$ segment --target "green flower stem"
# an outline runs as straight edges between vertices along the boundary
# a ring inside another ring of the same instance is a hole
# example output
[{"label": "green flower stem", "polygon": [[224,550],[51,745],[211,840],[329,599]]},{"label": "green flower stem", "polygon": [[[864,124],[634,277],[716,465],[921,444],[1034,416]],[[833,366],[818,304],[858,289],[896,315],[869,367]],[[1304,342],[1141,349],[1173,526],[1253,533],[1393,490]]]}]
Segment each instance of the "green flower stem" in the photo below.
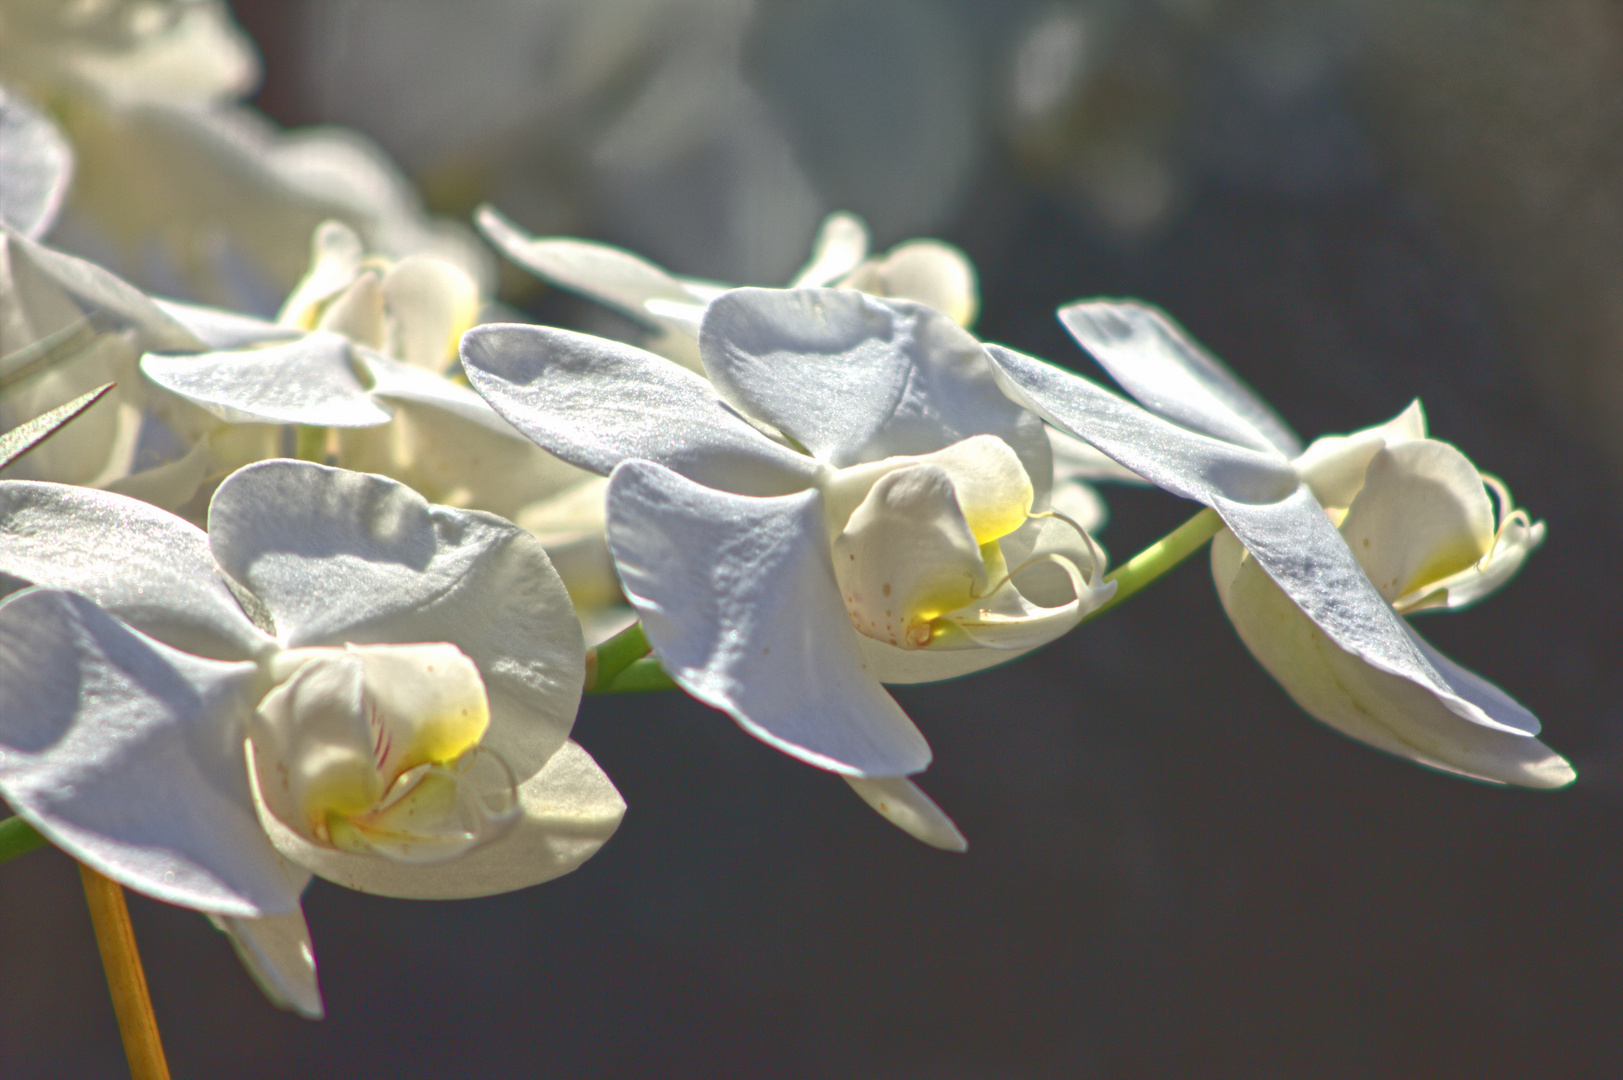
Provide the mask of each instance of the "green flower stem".
[{"label": "green flower stem", "polygon": [[650,647],[639,621],[588,651],[588,674],[586,692],[591,693],[607,692],[620,674],[650,653]]},{"label": "green flower stem", "polygon": [[655,657],[647,656],[632,663],[607,687],[606,692],[614,693],[675,689],[677,685]]},{"label": "green flower stem", "polygon": [[328,427],[298,425],[296,435],[296,447],[295,454],[298,460],[327,464]]},{"label": "green flower stem", "polygon": [[[639,621],[589,652],[587,693],[611,693],[636,692],[674,688],[676,684],[650,653],[650,647]],[[1150,584],[1197,551],[1223,527],[1216,512],[1207,508],[1106,576],[1106,581],[1116,581],[1118,588],[1111,600],[1086,616],[1084,622],[1104,613]]]},{"label": "green flower stem", "polygon": [[1172,569],[1199,549],[1224,526],[1214,509],[1206,508],[1164,537],[1106,575],[1105,580],[1117,582],[1117,591],[1110,600],[1084,617],[1085,622],[1104,614]]},{"label": "green flower stem", "polygon": [[0,863],[48,844],[46,839],[21,817],[13,816],[0,820]]}]

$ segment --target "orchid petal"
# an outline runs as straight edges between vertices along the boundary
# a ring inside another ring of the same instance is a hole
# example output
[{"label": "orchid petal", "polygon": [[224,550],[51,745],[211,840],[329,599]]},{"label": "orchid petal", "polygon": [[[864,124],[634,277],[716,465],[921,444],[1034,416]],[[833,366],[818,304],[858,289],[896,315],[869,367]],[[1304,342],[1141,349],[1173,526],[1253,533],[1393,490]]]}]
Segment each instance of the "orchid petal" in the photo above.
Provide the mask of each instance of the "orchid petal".
[{"label": "orchid petal", "polygon": [[1052,453],[1040,422],[1001,393],[981,344],[948,317],[929,307],[904,301],[886,302],[852,291],[736,289],[713,301],[706,313],[700,342],[708,376],[722,396],[751,416],[774,426],[831,466],[840,467],[897,456],[926,454],[980,433],[998,436],[1016,451],[1030,476],[1042,484],[1038,502],[1045,506]]},{"label": "orchid petal", "polygon": [[534,771],[562,745],[572,725],[584,679],[584,644],[565,589],[535,538],[492,514],[431,506],[410,488],[386,478],[280,459],[249,466],[226,478],[211,502],[209,542],[221,568],[264,603],[274,619],[283,646],[450,642],[477,664],[490,697],[491,725],[482,745],[499,753],[520,777]]},{"label": "orchid petal", "polygon": [[1458,449],[1428,438],[1382,449],[1370,459],[1365,482],[1341,523],[1340,532],[1371,581],[1390,603],[1412,594],[1429,593],[1436,582],[1473,568],[1493,549],[1495,537],[1493,509],[1479,473]]},{"label": "orchid petal", "polygon": [[1421,610],[1433,607],[1460,608],[1470,605],[1494,592],[1516,574],[1529,554],[1543,542],[1546,530],[1543,522],[1531,523],[1519,513],[1502,522],[1491,552],[1483,562],[1448,578],[1433,582],[1428,596],[1416,598],[1420,602],[1404,605],[1402,596],[1396,605],[1400,611]]},{"label": "orchid petal", "polygon": [[884,255],[869,259],[843,279],[831,284],[886,298],[915,301],[940,311],[961,326],[970,327],[978,313],[979,298],[977,278],[973,266],[962,252],[951,245],[935,240],[917,240],[900,245]]},{"label": "orchid petal", "polygon": [[348,287],[361,271],[365,256],[365,245],[357,233],[339,220],[327,220],[318,225],[311,238],[311,260],[309,269],[285,300],[277,319],[279,324],[304,330],[313,329],[321,307]]},{"label": "orchid petal", "polygon": [[[1051,608],[1064,607],[1081,594],[1081,616],[1114,594],[1114,585],[1102,583],[1102,555],[1095,557],[1096,544],[1090,546],[1069,523],[1055,516],[1032,517],[1018,530],[998,541],[1006,564],[1015,567],[1015,584],[1024,598]],[[903,649],[864,635],[858,637],[868,668],[884,685],[934,682],[962,676],[1009,662],[1022,653],[989,648],[971,649]],[[1076,592],[1072,570],[1087,567],[1090,584],[1085,595]],[[1058,554],[1071,564],[1069,568],[1048,557]]]},{"label": "orchid petal", "polygon": [[474,388],[503,416],[538,445],[573,465],[606,476],[621,462],[635,457],[656,461],[696,481],[743,494],[774,495],[804,489],[820,469],[814,460],[774,443],[718,400],[715,388],[695,374],[633,346],[563,330],[519,324],[479,326],[462,337],[463,365]]},{"label": "orchid petal", "polygon": [[[1538,721],[1499,689],[1441,656],[1405,625],[1399,630],[1437,678],[1440,689],[1423,681],[1377,668],[1340,647],[1250,560],[1232,534],[1219,533],[1212,546],[1213,573],[1223,605],[1248,649],[1301,707],[1317,719],[1354,738],[1429,767],[1494,782],[1544,788],[1562,787],[1575,777],[1570,765],[1535,738]],[[1492,723],[1472,722],[1456,705],[1465,699]]]},{"label": "orchid petal", "polygon": [[64,591],[32,589],[0,604],[0,718],[4,716],[0,792],[15,810],[67,853],[125,885],[163,901],[221,914],[253,918],[297,909],[298,891],[255,819],[242,746],[258,668],[252,663],[207,660],[174,650],[124,626],[83,597]]},{"label": "orchid petal", "polygon": [[[435,503],[456,506],[475,506],[514,521],[524,508],[594,476],[565,463],[531,443],[492,411],[472,392],[447,382],[447,387],[464,390],[474,402],[445,402],[450,408],[397,399],[393,403],[394,419],[387,425],[339,430],[337,464],[343,468],[386,475],[410,485]],[[428,380],[447,381],[420,371]],[[465,407],[475,402],[482,413]]]},{"label": "orchid petal", "polygon": [[1004,392],[1051,423],[1094,446],[1137,475],[1173,493],[1210,505],[1217,497],[1246,502],[1271,503],[1288,495],[1299,483],[1293,466],[1279,451],[1251,449],[1197,433],[1160,418],[1080,376],[1000,346],[985,347],[995,363]]},{"label": "orchid petal", "polygon": [[869,242],[868,230],[862,219],[853,214],[837,212],[828,215],[820,225],[810,260],[792,279],[789,288],[811,288],[831,286],[840,278],[850,273],[860,265],[867,254]]},{"label": "orchid petal", "polygon": [[457,382],[368,349],[358,349],[355,355],[371,379],[370,394],[393,401],[405,401],[431,406],[438,412],[450,413],[495,434],[516,442],[530,443],[527,439],[497,413],[479,394]]},{"label": "orchid petal", "polygon": [[[987,573],[977,541],[955,495],[953,482],[942,468],[921,463],[890,472],[876,482],[833,543],[835,575],[851,621],[859,633],[888,640],[899,647],[925,648],[931,644],[934,620],[969,603],[988,589]],[[1019,507],[1021,516],[1029,505],[1029,487],[1026,505]]]},{"label": "orchid petal", "polygon": [[266,422],[345,427],[387,423],[391,414],[375,402],[357,378],[352,363],[352,345],[344,336],[316,331],[295,340],[246,349],[177,356],[149,354],[142,359],[141,369],[156,383],[184,397],[228,423]]},{"label": "orchid petal", "polygon": [[892,823],[917,839],[938,849],[961,852],[967,850],[967,841],[950,818],[912,782],[904,777],[891,777],[872,779],[846,775],[842,777],[865,802]]},{"label": "orchid petal", "polygon": [[1300,441],[1277,414],[1225,365],[1200,346],[1161,310],[1135,302],[1093,301],[1069,305],[1059,310],[1059,318],[1072,335],[1126,391],[1153,413],[1201,434],[1265,453],[1273,451],[1293,457],[1301,452]]},{"label": "orchid petal", "polygon": [[0,224],[0,228],[12,249],[12,257],[25,259],[81,304],[105,311],[132,325],[136,331],[138,344],[143,348],[157,350],[192,351],[206,346],[192,332],[137,289],[96,264],[40,245],[8,226]]},{"label": "orchid petal", "polygon": [[1425,417],[1417,399],[1394,419],[1383,424],[1344,436],[1325,436],[1315,440],[1295,461],[1298,474],[1313,490],[1321,505],[1328,507],[1347,507],[1362,487],[1370,460],[1381,448],[1426,438]]},{"label": "orchid petal", "polygon": [[205,657],[233,660],[255,655],[271,643],[246,615],[210,556],[207,534],[177,516],[123,496],[85,488],[24,481],[0,482],[0,571],[34,584],[81,593],[132,627],[171,646]]},{"label": "orchid petal", "polygon": [[155,302],[161,310],[184,326],[210,350],[231,350],[272,341],[284,341],[304,336],[303,330],[221,309],[158,298]]},{"label": "orchid petal", "polygon": [[1054,461],[1054,482],[1056,488],[1068,481],[1106,481],[1144,486],[1144,479],[1118,463],[1088,443],[1056,427],[1045,425]]},{"label": "orchid petal", "polygon": [[610,245],[567,238],[535,238],[528,235],[487,204],[476,213],[476,223],[485,237],[511,260],[550,283],[584,295],[645,323],[650,322],[645,303],[656,299],[691,304],[695,298],[676,278],[646,260]]},{"label": "orchid petal", "polygon": [[349,285],[322,308],[311,329],[339,335],[355,344],[375,349],[385,348],[386,320],[385,302],[379,271],[370,268],[357,275]]},{"label": "orchid petal", "polygon": [[259,803],[261,823],[278,850],[289,859],[328,880],[357,891],[409,899],[456,899],[498,894],[551,880],[576,868],[599,849],[616,830],[626,808],[621,796],[593,759],[575,743],[567,741],[517,789],[522,816],[500,837],[455,859],[438,863],[405,863],[318,846],[295,834]]},{"label": "orchid petal", "polygon": [[683,688],[703,702],[728,713],[751,734],[796,758],[831,771],[862,776],[899,776],[919,771],[929,763],[929,748],[917,729],[867,669],[831,566],[821,495],[814,490],[784,497],[755,499],[707,489],[653,462],[632,461],[619,466],[609,480],[608,539],[626,590],[664,667]]},{"label": "orchid petal", "polygon": [[867,670],[883,685],[903,685],[935,682],[959,677],[1010,662],[1021,654],[993,649],[964,648],[960,649],[905,649],[859,633],[857,639]]},{"label": "orchid petal", "polygon": [[382,292],[391,319],[390,340],[386,343],[388,351],[413,367],[441,374],[455,357],[460,335],[477,322],[480,304],[478,285],[471,276],[451,262],[430,256],[418,255],[405,257],[389,269],[382,281]]},{"label": "orchid petal", "polygon": [[[275,1005],[309,1019],[321,1019],[324,1014],[309,929],[303,913],[299,910],[288,914],[254,919],[215,915],[209,916],[214,925],[228,936],[239,959],[266,997]],[[293,873],[307,883],[311,875],[301,868]]]},{"label": "orchid petal", "polygon": [[0,87],[0,176],[5,180],[0,186],[0,220],[32,239],[42,236],[52,227],[71,180],[74,162],[73,152],[66,138],[51,120],[24,100]]},{"label": "orchid petal", "polygon": [[103,485],[105,490],[139,500],[167,510],[175,511],[193,498],[210,470],[211,454],[207,442],[200,441],[178,459],[124,476]]},{"label": "orchid petal", "polygon": [[1270,505],[1238,504],[1219,498],[1213,506],[1258,564],[1335,646],[1377,669],[1409,681],[1434,694],[1463,719],[1500,730],[1500,721],[1451,689],[1412,641],[1408,627],[1372,584],[1305,484],[1286,500]]}]

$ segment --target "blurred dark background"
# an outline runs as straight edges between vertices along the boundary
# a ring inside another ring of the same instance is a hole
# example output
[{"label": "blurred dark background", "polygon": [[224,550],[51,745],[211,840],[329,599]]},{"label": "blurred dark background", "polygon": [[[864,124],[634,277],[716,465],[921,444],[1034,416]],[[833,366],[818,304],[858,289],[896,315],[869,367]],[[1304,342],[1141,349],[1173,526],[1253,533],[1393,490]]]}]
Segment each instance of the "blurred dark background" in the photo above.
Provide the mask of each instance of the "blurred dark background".
[{"label": "blurred dark background", "polygon": [[[266,56],[258,106],[285,125],[342,121],[379,139],[452,215],[490,197],[530,228],[612,239],[685,273],[761,283],[786,279],[827,209],[864,213],[880,245],[931,234],[963,246],[982,275],[981,336],[1088,370],[1053,318],[1056,305],[1090,295],[1138,296],[1166,307],[1310,437],[1383,422],[1419,395],[1435,433],[1505,480],[1550,536],[1517,580],[1479,609],[1418,620],[1439,648],[1529,704],[1581,779],[1556,795],[1499,790],[1428,773],[1345,740],[1302,715],[1251,660],[1227,626],[1199,557],[1114,614],[1015,664],[959,682],[896,691],[936,749],[923,783],[971,839],[963,857],[926,850],[870,813],[837,779],[793,763],[677,693],[587,700],[576,730],[631,804],[618,836],[575,875],[513,896],[440,904],[377,900],[317,881],[305,898],[330,1016],[311,1024],[269,1008],[203,918],[133,896],[131,905],[176,1077],[1143,1077],[1598,1077],[1623,1073],[1623,750],[1619,543],[1623,536],[1623,10],[1599,0],[979,3],[697,0],[300,3],[262,0],[233,7]],[[123,1059],[72,862],[48,849],[0,869],[0,1075],[19,1078],[119,1076]],[[1106,547],[1124,559],[1193,511],[1155,492],[1110,488]],[[533,292],[512,297],[547,316],[577,309]]]}]

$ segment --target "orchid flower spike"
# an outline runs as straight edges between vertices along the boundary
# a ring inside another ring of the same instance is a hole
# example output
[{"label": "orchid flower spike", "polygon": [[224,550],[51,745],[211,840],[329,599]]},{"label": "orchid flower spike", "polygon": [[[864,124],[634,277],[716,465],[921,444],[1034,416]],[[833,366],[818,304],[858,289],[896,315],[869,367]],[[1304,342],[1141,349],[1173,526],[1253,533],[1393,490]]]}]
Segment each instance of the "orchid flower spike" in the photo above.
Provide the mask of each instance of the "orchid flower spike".
[{"label": "orchid flower spike", "polygon": [[[1253,655],[1307,712],[1347,735],[1432,768],[1503,784],[1556,789],[1575,779],[1570,764],[1538,741],[1538,719],[1497,687],[1441,656],[1408,625],[1404,613],[1470,604],[1504,583],[1543,539],[1544,528],[1513,507],[1504,485],[1479,473],[1455,447],[1428,438],[1418,402],[1391,422],[1349,436],[1322,438],[1303,450],[1295,434],[1247,387],[1160,311],[1137,303],[1100,301],[1070,305],[1059,313],[1070,332],[1143,407],[1135,406],[1078,375],[1006,349],[989,346],[1009,395],[1172,493],[1214,507],[1227,528],[1212,544],[1212,566],[1222,604]],[[1498,498],[1497,521],[1488,489]]]},{"label": "orchid flower spike", "polygon": [[534,537],[493,515],[436,507],[389,479],[285,460],[252,465],[225,479],[211,501],[208,533],[149,505],[91,489],[24,481],[0,482],[0,572],[31,585],[0,603],[0,796],[47,838],[87,865],[139,892],[211,915],[273,1001],[313,1018],[322,1012],[310,940],[298,898],[313,874],[361,891],[399,897],[456,898],[504,892],[548,880],[580,865],[614,832],[625,806],[609,780],[569,736],[584,678],[584,646],[562,585]]},{"label": "orchid flower spike", "polygon": [[1001,394],[980,343],[945,315],[921,304],[879,300],[854,291],[738,289],[710,302],[699,338],[708,380],[633,346],[559,329],[513,325],[480,326],[463,338],[463,364],[475,388],[536,443],[574,465],[608,476],[608,534],[617,569],[660,662],[684,690],[732,716],[746,731],[804,762],[841,774],[893,821],[938,847],[962,846],[956,827],[904,778],[926,768],[930,748],[881,684],[934,681],[999,664],[1063,634],[1114,592],[1102,581],[1104,556],[1087,531],[1049,509],[1053,454],[1042,421]]},{"label": "orchid flower spike", "polygon": [[[476,222],[488,240],[514,262],[547,282],[586,296],[629,317],[651,333],[646,347],[701,374],[705,371],[699,352],[700,324],[706,304],[732,286],[679,277],[631,253],[609,245],[572,238],[529,236],[488,205],[476,214]],[[819,229],[809,261],[788,284],[790,288],[844,287],[883,297],[916,301],[936,308],[964,327],[972,325],[979,307],[977,278],[972,264],[958,248],[935,239],[908,240],[881,256],[869,256],[869,231],[858,216],[841,212],[828,215]]]}]

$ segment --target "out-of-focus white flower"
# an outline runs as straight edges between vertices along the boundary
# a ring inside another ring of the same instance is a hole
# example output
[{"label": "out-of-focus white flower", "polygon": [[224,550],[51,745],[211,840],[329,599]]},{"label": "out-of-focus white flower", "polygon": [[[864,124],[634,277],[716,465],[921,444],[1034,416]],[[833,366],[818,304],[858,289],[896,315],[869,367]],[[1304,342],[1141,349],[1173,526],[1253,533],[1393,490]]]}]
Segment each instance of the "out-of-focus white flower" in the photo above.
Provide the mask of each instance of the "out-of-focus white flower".
[{"label": "out-of-focus white flower", "polygon": [[853,291],[738,289],[711,300],[703,319],[701,349],[709,381],[629,345],[549,327],[480,326],[463,338],[463,363],[475,387],[536,443],[581,468],[608,475],[608,533],[617,568],[662,665],[693,696],[728,713],[750,733],[805,762],[842,774],[895,823],[941,847],[963,843],[952,824],[903,778],[927,766],[930,748],[881,685],[944,679],[1004,662],[1067,631],[1115,590],[1102,582],[1103,555],[1083,529],[1047,512],[1053,454],[1042,422],[999,392],[980,343],[942,313],[919,304],[881,301]]},{"label": "out-of-focus white flower", "polygon": [[1492,781],[1534,787],[1563,787],[1575,776],[1569,764],[1537,740],[1538,719],[1496,687],[1438,654],[1409,627],[1400,613],[1472,603],[1507,579],[1544,535],[1493,481],[1501,502],[1497,526],[1481,475],[1454,447],[1427,438],[1417,404],[1388,424],[1349,436],[1320,439],[1306,449],[1270,408],[1159,311],[1134,303],[1092,302],[1062,308],[1060,316],[1073,335],[1145,408],[1135,406],[1083,378],[1012,351],[990,347],[1009,394],[1169,491],[1213,506],[1230,530],[1215,541],[1211,559],[1220,597],[1247,646],[1296,701],[1314,716],[1349,735],[1431,767]]},{"label": "out-of-focus white flower", "polygon": [[298,896],[312,873],[362,891],[402,897],[451,898],[503,892],[547,880],[580,865],[615,831],[624,803],[593,761],[568,739],[584,675],[584,646],[562,585],[533,537],[493,516],[432,506],[395,481],[300,462],[274,461],[245,468],[222,483],[211,504],[209,534],[148,505],[87,489],[19,481],[0,483],[0,571],[35,585],[0,605],[0,792],[18,813],[73,856],[140,892],[214,915],[273,1000],[312,1016],[322,1009]]},{"label": "out-of-focus white flower", "polygon": [[[552,284],[584,295],[635,320],[652,333],[646,347],[703,374],[698,346],[699,328],[706,304],[732,286],[676,276],[634,254],[606,244],[566,237],[535,238],[524,233],[489,206],[480,209],[476,221],[487,238],[513,261]],[[979,310],[975,269],[960,249],[936,240],[911,240],[880,256],[869,257],[869,231],[858,216],[838,212],[823,220],[809,261],[791,281],[789,288],[851,288],[882,297],[917,301],[936,308],[967,328]]]},{"label": "out-of-focus white flower", "polygon": [[22,98],[0,86],[0,222],[31,238],[42,236],[54,223],[72,177],[72,153],[62,133],[46,116]]},{"label": "out-of-focus white flower", "polygon": [[805,238],[830,207],[858,210],[886,238],[926,233],[951,216],[968,190],[982,149],[988,87],[968,43],[998,29],[953,2],[824,0],[788,5],[739,0],[470,0],[451,8],[436,0],[353,0],[307,7],[299,51],[305,66],[304,102],[323,116],[373,133],[440,206],[466,207],[491,200],[528,227],[546,234],[608,235],[662,263],[726,281],[779,282],[797,266]]},{"label": "out-of-focus white flower", "polygon": [[206,473],[207,448],[182,436],[171,424],[187,425],[189,407],[150,386],[137,370],[137,356],[145,348],[191,350],[207,347],[156,303],[100,267],[42,246],[7,226],[0,226],[0,432],[111,381],[116,388],[60,433],[0,474],[7,478],[28,478],[108,488],[168,507],[179,506],[191,497]]},{"label": "out-of-focus white flower", "polygon": [[268,311],[303,269],[306,237],[321,220],[339,216],[361,231],[373,248],[397,257],[418,251],[436,251],[481,277],[489,273],[488,257],[460,225],[428,219],[412,187],[379,149],[356,133],[330,128],[284,134],[238,101],[259,81],[258,56],[223,4],[209,0],[123,0],[70,4],[47,0],[5,0],[0,5],[0,79],[50,113],[65,133],[76,158],[75,180],[52,242],[95,259],[146,289],[240,310]]}]

